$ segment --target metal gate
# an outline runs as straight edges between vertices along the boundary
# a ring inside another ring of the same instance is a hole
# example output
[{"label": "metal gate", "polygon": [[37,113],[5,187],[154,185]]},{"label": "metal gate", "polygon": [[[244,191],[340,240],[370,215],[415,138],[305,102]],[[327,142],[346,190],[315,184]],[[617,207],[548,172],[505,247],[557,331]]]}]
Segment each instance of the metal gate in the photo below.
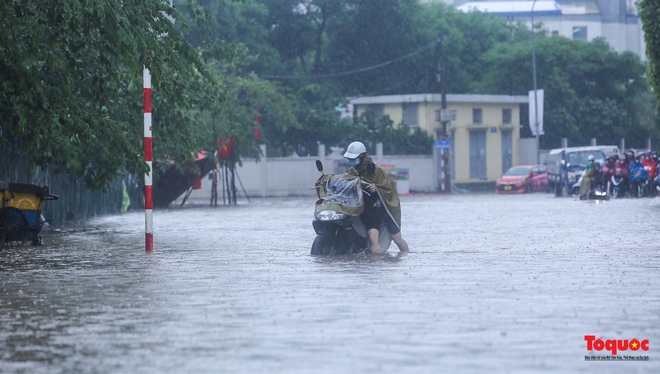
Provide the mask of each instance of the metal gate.
[{"label": "metal gate", "polygon": [[512,131],[501,131],[502,141],[502,173],[505,173],[508,169],[512,167],[512,155],[513,151],[512,146]]},{"label": "metal gate", "polygon": [[474,131],[470,131],[470,179],[478,179],[485,180],[487,179],[486,152],[486,130],[476,130]]}]

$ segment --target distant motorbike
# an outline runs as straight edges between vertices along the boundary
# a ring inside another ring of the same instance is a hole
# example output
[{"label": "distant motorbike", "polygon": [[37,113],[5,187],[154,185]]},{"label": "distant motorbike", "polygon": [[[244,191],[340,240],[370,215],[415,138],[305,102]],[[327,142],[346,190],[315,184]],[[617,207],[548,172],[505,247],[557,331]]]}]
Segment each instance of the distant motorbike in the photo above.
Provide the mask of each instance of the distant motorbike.
[{"label": "distant motorbike", "polygon": [[609,186],[608,190],[610,194],[610,196],[614,199],[618,198],[623,197],[623,189],[625,180],[623,176],[619,175],[612,175],[609,182],[608,181]]},{"label": "distant motorbike", "polygon": [[[312,225],[317,235],[311,247],[311,254],[327,256],[336,255],[347,255],[360,253],[368,251],[369,243],[367,237],[367,229],[360,217],[364,207],[363,193],[369,193],[363,190],[361,178],[344,174],[338,175],[327,174],[323,173],[323,165],[318,159],[316,162],[317,168],[322,174],[315,184],[318,199],[315,205],[314,219]],[[380,247],[387,249],[391,243],[391,237],[383,222],[378,233]],[[372,163],[368,168],[375,167]],[[373,173],[372,169],[369,174]]]},{"label": "distant motorbike", "polygon": [[648,178],[648,173],[641,164],[635,167],[631,167],[629,179],[630,185],[630,191],[633,197],[641,198],[647,195],[647,191],[649,183]]},{"label": "distant motorbike", "polygon": [[609,196],[607,191],[606,186],[603,185],[599,183],[594,183],[590,192],[589,196],[589,200],[605,200],[609,199]]},{"label": "distant motorbike", "polygon": [[[589,200],[605,200],[609,199],[608,188],[601,183],[597,182],[592,182],[591,189],[589,193]],[[582,183],[584,176],[581,176],[571,190],[574,197],[579,198],[580,187]]]}]

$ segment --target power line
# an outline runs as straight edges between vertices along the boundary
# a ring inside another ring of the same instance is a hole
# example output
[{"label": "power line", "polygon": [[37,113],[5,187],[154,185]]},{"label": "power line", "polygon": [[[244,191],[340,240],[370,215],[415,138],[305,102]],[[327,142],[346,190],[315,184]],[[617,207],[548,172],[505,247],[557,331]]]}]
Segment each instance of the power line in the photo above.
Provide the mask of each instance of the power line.
[{"label": "power line", "polygon": [[422,77],[423,74],[419,74],[411,78],[403,79],[390,86],[370,92],[366,94],[350,97],[347,99],[349,102],[352,100],[363,97],[373,96],[374,94],[378,94],[384,92],[386,92],[395,88],[397,88],[409,83]]},{"label": "power line", "polygon": [[295,76],[279,75],[257,75],[258,77],[268,79],[322,79],[340,77],[356,74],[380,68],[399,61],[412,57],[428,50],[435,46],[436,42],[434,42],[418,50],[404,56],[380,64],[358,69],[342,72],[323,74]]}]

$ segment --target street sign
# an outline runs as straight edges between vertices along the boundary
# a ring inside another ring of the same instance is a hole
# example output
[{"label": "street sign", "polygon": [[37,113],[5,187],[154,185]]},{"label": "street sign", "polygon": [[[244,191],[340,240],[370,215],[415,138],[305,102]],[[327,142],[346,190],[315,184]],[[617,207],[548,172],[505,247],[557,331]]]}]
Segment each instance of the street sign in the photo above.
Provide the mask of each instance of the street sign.
[{"label": "street sign", "polygon": [[447,139],[440,139],[436,140],[434,145],[436,149],[449,149],[450,147],[450,141]]},{"label": "street sign", "polygon": [[442,109],[440,112],[440,116],[441,122],[445,122],[454,121],[456,120],[456,109]]}]

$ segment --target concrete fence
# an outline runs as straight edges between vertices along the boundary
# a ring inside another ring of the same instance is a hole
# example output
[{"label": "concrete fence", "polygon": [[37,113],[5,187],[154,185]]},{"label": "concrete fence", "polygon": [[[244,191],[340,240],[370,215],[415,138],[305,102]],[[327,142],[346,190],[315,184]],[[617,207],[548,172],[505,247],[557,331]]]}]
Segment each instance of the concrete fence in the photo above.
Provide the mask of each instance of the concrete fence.
[{"label": "concrete fence", "polygon": [[[236,185],[239,197],[244,199],[246,194],[251,197],[315,196],[314,183],[320,175],[316,168],[315,160],[322,160],[325,171],[329,173],[340,173],[345,171],[347,167],[341,154],[335,152],[334,155],[328,155],[324,157],[262,157],[261,160],[247,159],[242,160],[242,166],[237,166]],[[382,166],[407,171],[406,191],[415,192],[438,192],[440,185],[440,167],[437,152],[433,155],[415,155],[407,156],[383,154],[383,147],[379,144],[376,148],[376,154],[372,156],[375,162]],[[514,165],[527,164],[535,164],[537,157],[536,138],[520,138],[519,143],[519,158],[514,161]],[[192,191],[189,200],[195,200],[197,204],[202,200],[210,201],[211,191],[211,182],[207,177],[203,177],[200,189]],[[549,150],[543,148],[540,152],[540,163],[544,162]],[[318,150],[318,155],[326,155],[326,149],[321,143]],[[218,190],[220,204],[222,201],[222,185]],[[267,154],[265,145],[261,145],[261,151],[263,155]],[[174,204],[181,203],[182,196]],[[487,187],[491,190],[492,180]]]},{"label": "concrete fence", "polygon": [[[340,156],[327,156],[323,157],[263,157],[258,161],[251,159],[242,159],[242,166],[237,166],[236,173],[236,185],[239,199],[244,199],[246,194],[250,197],[262,197],[315,196],[314,184],[320,175],[317,170],[315,160],[321,160],[327,173],[336,173],[343,172],[343,163],[344,159]],[[376,155],[372,156],[375,162],[382,166],[406,170],[408,176],[407,187],[409,191],[418,192],[434,192],[438,190],[438,178],[436,165],[432,155],[392,156],[382,154],[382,146],[378,146]],[[206,175],[202,180],[201,189],[193,190],[188,199],[198,203],[204,199],[210,202],[212,182]],[[319,155],[326,155],[325,145],[319,145]],[[222,204],[222,186],[218,186],[219,204]],[[181,196],[172,204],[179,204],[183,201]],[[262,154],[266,155],[266,148],[262,144]]]}]

